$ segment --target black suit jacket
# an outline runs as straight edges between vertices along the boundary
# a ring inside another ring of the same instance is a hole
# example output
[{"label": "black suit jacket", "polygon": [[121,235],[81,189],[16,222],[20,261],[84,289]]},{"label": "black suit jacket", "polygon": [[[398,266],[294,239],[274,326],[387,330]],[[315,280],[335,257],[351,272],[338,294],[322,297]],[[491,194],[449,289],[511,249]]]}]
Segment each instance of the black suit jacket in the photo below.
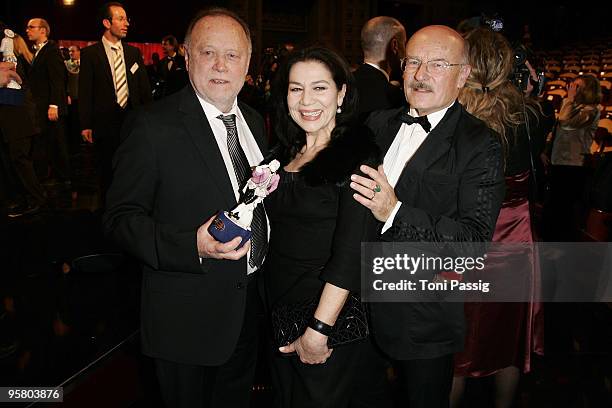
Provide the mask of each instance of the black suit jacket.
[{"label": "black suit jacket", "polygon": [[174,58],[173,63],[169,71],[168,66],[169,61],[168,57],[164,57],[159,64],[160,69],[159,70],[161,78],[164,80],[163,96],[167,96],[180,90],[187,85],[189,81],[187,73],[185,60],[184,57],[177,53]]},{"label": "black suit jacket", "polygon": [[[116,114],[117,106],[115,89],[110,65],[102,41],[82,49],[79,78],[79,112],[81,129],[95,129],[109,121],[109,118]],[[151,91],[148,78],[142,56],[138,48],[122,43],[129,93],[128,106],[137,107],[152,101]],[[133,67],[137,67],[136,71],[132,72]]]},{"label": "black suit jacket", "polygon": [[50,40],[40,51],[37,56],[33,59],[29,75],[29,82],[37,112],[38,125],[43,126],[46,122],[49,105],[54,105],[58,106],[58,112],[61,116],[67,114],[67,107],[66,88],[67,74],[63,60],[57,44]]},{"label": "black suit jacket", "polygon": [[[486,242],[491,240],[505,191],[503,168],[503,152],[498,136],[481,121],[470,114],[456,101],[448,110],[439,124],[431,132],[405,167],[395,187],[396,194],[402,204],[394,219],[392,226],[379,238],[387,242],[406,242],[457,243],[470,251],[471,242]],[[372,318],[376,340],[384,351],[394,358],[403,360],[422,358],[433,358],[459,351],[463,348],[464,332],[463,303],[372,303]],[[403,108],[372,113],[367,124],[376,134],[383,152],[387,151],[398,132],[402,123],[397,117]]]},{"label": "black suit jacket", "polygon": [[391,84],[382,72],[368,64],[364,63],[354,72],[359,98],[359,115],[363,118],[372,111],[396,108],[406,105],[406,101],[403,91],[398,87]]},{"label": "black suit jacket", "polygon": [[[141,324],[143,352],[154,357],[187,364],[218,365],[226,361],[234,349],[242,326],[247,282],[246,257],[238,261],[206,259],[200,265],[196,241],[196,229],[219,210],[232,208],[236,203],[230,180],[214,135],[192,87],[187,88],[142,109],[124,129],[123,141],[114,157],[114,179],[107,196],[107,209],[103,220],[105,231],[124,249],[143,263]],[[261,150],[265,155],[264,122],[260,115],[248,106],[239,103],[239,107]]]}]

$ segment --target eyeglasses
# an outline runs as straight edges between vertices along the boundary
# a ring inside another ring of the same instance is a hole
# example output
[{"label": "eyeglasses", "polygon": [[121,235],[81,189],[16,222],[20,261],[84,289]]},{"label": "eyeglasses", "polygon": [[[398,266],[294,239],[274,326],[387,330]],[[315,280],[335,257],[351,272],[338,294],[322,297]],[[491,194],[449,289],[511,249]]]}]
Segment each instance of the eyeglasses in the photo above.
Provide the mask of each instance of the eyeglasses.
[{"label": "eyeglasses", "polygon": [[118,17],[114,17],[114,16],[110,19],[112,20],[116,20],[120,22],[120,23],[127,22],[129,24],[133,23],[132,22],[131,18],[127,18],[122,16]]},{"label": "eyeglasses", "polygon": [[[454,64],[448,62],[444,60],[433,60],[425,62],[426,71],[430,74],[434,75],[438,75],[442,74],[452,67],[457,66],[462,66],[467,64],[460,63]],[[409,57],[401,59],[401,67],[402,71],[407,71],[409,72],[418,70],[423,63],[421,60],[414,58],[407,58]]]}]

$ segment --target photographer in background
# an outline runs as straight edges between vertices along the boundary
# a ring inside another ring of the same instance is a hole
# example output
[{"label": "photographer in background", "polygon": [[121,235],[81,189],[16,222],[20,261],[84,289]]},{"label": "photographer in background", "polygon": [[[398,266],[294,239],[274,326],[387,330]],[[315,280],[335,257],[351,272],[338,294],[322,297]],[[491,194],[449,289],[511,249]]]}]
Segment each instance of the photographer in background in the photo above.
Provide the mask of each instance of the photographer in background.
[{"label": "photographer in background", "polygon": [[[538,103],[542,112],[540,119],[540,126],[533,130],[532,137],[539,146],[540,156],[534,156],[534,173],[531,198],[533,198],[533,203],[539,202],[543,203],[548,199],[549,181],[546,167],[548,160],[542,158],[547,158],[545,151],[541,146],[546,146],[546,141],[550,133],[553,129],[556,122],[554,106],[551,101],[547,100],[544,96],[545,86],[547,78],[544,75],[543,62],[531,53],[526,56],[525,65],[529,72],[529,79],[524,87],[523,92],[526,98],[530,98]],[[539,218],[534,221],[535,232],[538,238],[542,238],[541,213]]]}]

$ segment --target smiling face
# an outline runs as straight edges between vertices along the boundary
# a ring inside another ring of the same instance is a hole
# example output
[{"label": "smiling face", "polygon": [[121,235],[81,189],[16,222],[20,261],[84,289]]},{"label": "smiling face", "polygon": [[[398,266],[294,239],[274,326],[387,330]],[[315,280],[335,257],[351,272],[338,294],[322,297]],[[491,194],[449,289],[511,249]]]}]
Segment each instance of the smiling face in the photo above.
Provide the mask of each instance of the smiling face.
[{"label": "smiling face", "polygon": [[451,64],[464,64],[464,42],[461,36],[453,30],[444,26],[429,26],[420,30],[411,37],[406,48],[406,57],[420,60],[422,64],[417,70],[404,70],[404,88],[406,97],[411,107],[415,108],[420,116],[426,115],[443,109],[450,105],[457,97],[470,73],[469,65],[450,66],[439,74],[432,74],[426,71],[426,62],[436,60],[445,61]]},{"label": "smiling face", "polygon": [[292,119],[309,135],[315,136],[322,135],[329,137],[336,124],[335,120],[337,108],[342,105],[347,85],[343,85],[339,91],[330,71],[323,63],[316,61],[296,62],[290,69],[287,96],[287,105]]},{"label": "smiling face", "polygon": [[227,16],[206,16],[196,23],[191,34],[185,57],[190,80],[192,85],[200,97],[213,105],[222,112],[228,112],[231,108],[244,83],[248,69],[250,57],[250,49],[247,36],[239,23]]}]

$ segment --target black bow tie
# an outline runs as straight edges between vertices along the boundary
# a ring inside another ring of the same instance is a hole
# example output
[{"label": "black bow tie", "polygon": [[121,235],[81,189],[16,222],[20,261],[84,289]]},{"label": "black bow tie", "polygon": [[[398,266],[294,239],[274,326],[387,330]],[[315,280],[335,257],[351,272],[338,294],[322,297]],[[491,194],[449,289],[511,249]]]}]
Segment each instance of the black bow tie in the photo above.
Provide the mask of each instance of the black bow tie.
[{"label": "black bow tie", "polygon": [[418,124],[422,127],[425,132],[429,133],[431,129],[431,125],[426,116],[413,117],[407,113],[403,112],[399,115],[399,120],[409,125],[414,124]]}]

